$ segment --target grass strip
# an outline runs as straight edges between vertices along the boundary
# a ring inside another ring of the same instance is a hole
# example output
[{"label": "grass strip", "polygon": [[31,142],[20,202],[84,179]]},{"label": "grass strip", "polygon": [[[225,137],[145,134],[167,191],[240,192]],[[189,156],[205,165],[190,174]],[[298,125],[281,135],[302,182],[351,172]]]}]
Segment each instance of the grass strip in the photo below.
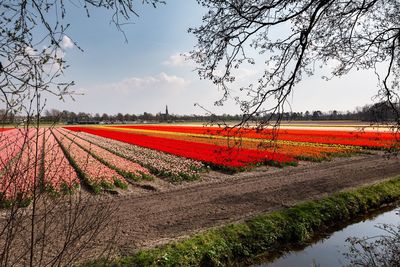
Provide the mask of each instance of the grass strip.
[{"label": "grass strip", "polygon": [[183,241],[170,244],[157,248],[141,251],[134,255],[119,257],[111,262],[105,260],[89,262],[82,266],[229,266],[250,261],[262,253],[266,256],[273,254],[290,244],[301,243],[311,239],[315,233],[328,229],[338,223],[342,223],[367,212],[400,199],[400,175],[390,180],[360,188],[336,193],[323,199],[303,202],[289,208],[261,215],[244,222],[231,224],[215,229],[208,230]]}]

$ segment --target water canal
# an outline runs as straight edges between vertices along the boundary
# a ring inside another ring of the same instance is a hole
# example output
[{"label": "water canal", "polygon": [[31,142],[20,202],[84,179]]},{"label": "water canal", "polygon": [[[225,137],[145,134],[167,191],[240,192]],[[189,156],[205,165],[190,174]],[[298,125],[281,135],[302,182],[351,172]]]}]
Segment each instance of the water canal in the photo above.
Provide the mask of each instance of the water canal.
[{"label": "water canal", "polygon": [[399,205],[395,206],[387,207],[385,209],[375,212],[367,217],[361,218],[349,225],[328,235],[324,234],[320,235],[317,240],[306,246],[295,248],[272,260],[264,260],[264,263],[253,265],[255,267],[290,267],[297,266],[301,267],[312,266],[330,267],[347,266],[351,264],[350,260],[345,254],[349,252],[350,244],[345,240],[349,237],[356,237],[360,238],[365,237],[369,237],[386,234],[384,230],[378,228],[377,225],[384,224],[389,224],[396,225],[400,224]]}]

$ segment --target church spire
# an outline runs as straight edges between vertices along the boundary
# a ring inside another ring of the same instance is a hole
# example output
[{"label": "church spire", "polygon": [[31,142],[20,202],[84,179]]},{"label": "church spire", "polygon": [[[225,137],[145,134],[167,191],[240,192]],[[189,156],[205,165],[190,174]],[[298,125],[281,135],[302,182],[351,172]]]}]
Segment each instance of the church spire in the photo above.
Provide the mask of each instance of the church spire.
[{"label": "church spire", "polygon": [[167,115],[169,115],[168,112],[168,106],[166,105],[165,115],[169,116]]}]

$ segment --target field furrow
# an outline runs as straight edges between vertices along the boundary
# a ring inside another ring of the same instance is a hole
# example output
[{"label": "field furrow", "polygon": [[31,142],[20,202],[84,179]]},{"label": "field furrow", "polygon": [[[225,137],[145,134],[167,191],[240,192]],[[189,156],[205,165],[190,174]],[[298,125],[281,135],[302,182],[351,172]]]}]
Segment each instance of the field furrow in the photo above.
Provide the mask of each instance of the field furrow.
[{"label": "field furrow", "polygon": [[151,179],[151,175],[148,169],[143,167],[142,166],[127,159],[114,154],[109,151],[81,138],[73,132],[65,130],[60,131],[71,140],[96,158],[103,162],[107,165],[116,170],[122,175],[126,178],[135,180],[146,179]]},{"label": "field furrow", "polygon": [[62,134],[58,131],[56,129],[53,133],[58,142],[61,146],[65,154],[67,154],[71,164],[73,165],[81,179],[82,179],[89,188],[91,190],[96,193],[100,192],[103,189],[109,189],[120,185],[125,183],[121,182],[125,179],[115,171],[102,163],[89,154],[89,153],[67,138]]},{"label": "field furrow", "polygon": [[181,180],[189,180],[197,178],[204,165],[199,162],[164,153],[158,151],[136,146],[115,140],[102,137],[82,132],[77,132],[77,135],[85,140],[89,141],[120,156],[125,157],[141,165],[146,167],[154,174],[174,181]]},{"label": "field furrow", "polygon": [[48,190],[59,192],[68,191],[72,190],[79,186],[79,179],[74,169],[70,164],[68,160],[65,156],[61,148],[55,138],[50,129],[46,129],[44,137],[45,141],[44,150],[44,161],[43,165],[44,169],[43,178],[43,186]]}]

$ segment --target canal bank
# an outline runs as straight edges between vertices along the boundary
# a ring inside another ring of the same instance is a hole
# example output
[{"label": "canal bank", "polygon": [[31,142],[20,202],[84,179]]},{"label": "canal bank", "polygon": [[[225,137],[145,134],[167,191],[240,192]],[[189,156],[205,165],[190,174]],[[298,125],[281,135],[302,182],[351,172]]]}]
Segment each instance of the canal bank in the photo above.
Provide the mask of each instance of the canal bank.
[{"label": "canal bank", "polygon": [[[321,232],[315,235],[313,239],[302,244],[297,244],[293,246],[287,246],[286,250],[282,250],[275,255],[268,254],[268,257],[263,258],[263,255],[258,256],[253,267],[281,267],[304,266],[322,266],[326,267],[349,266],[364,266],[371,265],[371,256],[370,249],[378,252],[380,257],[384,257],[383,261],[391,261],[389,253],[384,255],[387,249],[393,252],[393,247],[385,247],[381,242],[383,238],[400,241],[393,233],[393,229],[397,234],[400,221],[400,213],[399,215],[400,202],[395,203],[378,209],[357,218],[330,228],[328,232]],[[388,264],[378,263],[375,257],[376,266],[391,266]],[[374,243],[379,241],[378,248]]]},{"label": "canal bank", "polygon": [[261,215],[244,222],[231,224],[215,229],[209,230],[185,240],[153,249],[142,251],[130,256],[124,256],[109,262],[105,261],[87,263],[91,266],[149,266],[153,265],[164,266],[212,266],[250,264],[255,257],[262,253],[275,253],[282,250],[289,244],[307,242],[317,233],[333,227],[339,222],[347,221],[354,217],[359,216],[387,204],[392,203],[400,199],[400,176],[387,181],[357,189],[337,193],[319,200],[303,202],[290,208]]}]

